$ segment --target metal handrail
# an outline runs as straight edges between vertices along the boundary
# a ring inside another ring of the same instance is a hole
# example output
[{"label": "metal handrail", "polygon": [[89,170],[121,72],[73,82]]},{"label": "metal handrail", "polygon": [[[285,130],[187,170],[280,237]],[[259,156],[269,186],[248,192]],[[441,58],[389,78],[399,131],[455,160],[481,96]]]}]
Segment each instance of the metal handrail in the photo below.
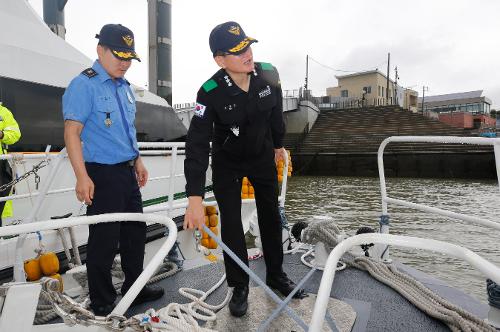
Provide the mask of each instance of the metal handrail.
[{"label": "metal handrail", "polygon": [[316,301],[314,307],[311,322],[309,327],[309,331],[321,331],[331,291],[333,284],[337,263],[345,252],[347,252],[352,247],[366,243],[374,243],[398,246],[408,248],[423,249],[448,255],[466,261],[496,283],[500,283],[500,268],[496,266],[472,251],[457,245],[441,241],[436,240],[385,234],[370,233],[357,235],[346,239],[335,246],[328,257],[320,284]]},{"label": "metal handrail", "polygon": [[[436,143],[466,144],[483,145],[494,145],[494,150],[495,162],[500,189],[500,138],[468,137],[444,136],[392,136],[383,140],[378,150],[378,166],[382,205],[382,216],[387,222],[381,223],[380,233],[389,233],[388,212],[387,205],[390,203],[444,216],[489,227],[500,230],[500,223],[488,220],[483,218],[457,213],[450,211],[398,199],[390,198],[387,194],[383,156],[384,151],[387,145],[391,142],[413,142]],[[388,250],[385,250],[382,258],[388,259]]]},{"label": "metal handrail", "polygon": [[[69,192],[68,188],[61,189],[50,191],[49,190],[56,175],[63,159],[68,157],[65,148],[57,154],[52,155],[47,152],[42,153],[22,155],[24,159],[34,159],[45,158],[56,159],[50,170],[48,176],[48,180],[44,182],[40,191],[36,195],[36,200],[35,205],[28,216],[23,221],[24,225],[38,220],[38,213],[47,195],[57,193]],[[21,234],[16,241],[14,268],[14,280],[22,282],[26,281],[24,271],[23,261],[24,261],[22,248],[26,239],[26,234]],[[171,173],[169,177],[176,177],[175,170],[177,149],[186,147],[184,142],[138,142],[140,148],[172,149],[172,155],[173,159]],[[12,155],[1,155],[0,159],[15,159],[16,157]],[[28,196],[14,195],[10,195],[9,199],[21,199]],[[173,200],[173,184],[170,189],[169,200]],[[5,196],[0,201],[9,200]],[[169,182],[173,183],[173,179]],[[170,207],[169,211],[173,208]]]},{"label": "metal handrail", "polygon": [[20,234],[24,234],[37,231],[52,230],[60,228],[82,225],[88,225],[106,222],[127,221],[151,222],[163,224],[168,227],[168,236],[165,242],[158,250],[149,263],[117,305],[113,310],[112,314],[119,315],[123,315],[144,286],[156,271],[176,241],[177,233],[177,227],[173,220],[165,216],[156,214],[130,213],[115,213],[111,214],[106,214],[91,216],[76,217],[61,219],[41,221],[36,223],[23,224],[0,227],[0,237]]}]

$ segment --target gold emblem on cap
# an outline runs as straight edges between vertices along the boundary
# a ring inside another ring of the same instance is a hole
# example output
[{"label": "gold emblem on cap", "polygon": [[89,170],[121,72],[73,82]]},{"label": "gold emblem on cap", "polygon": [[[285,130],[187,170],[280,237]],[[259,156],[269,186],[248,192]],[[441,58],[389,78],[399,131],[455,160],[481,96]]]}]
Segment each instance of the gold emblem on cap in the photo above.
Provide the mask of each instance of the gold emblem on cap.
[{"label": "gold emblem on cap", "polygon": [[113,53],[120,58],[124,59],[135,58],[136,56],[136,54],[132,52],[124,52],[120,51],[112,50]]},{"label": "gold emblem on cap", "polygon": [[239,44],[232,48],[228,50],[231,53],[235,53],[240,51],[249,45],[251,41],[255,40],[254,38],[248,37],[247,37],[239,43]]},{"label": "gold emblem on cap", "polygon": [[238,26],[231,26],[229,30],[227,31],[235,35],[240,35],[240,27]]},{"label": "gold emblem on cap", "polygon": [[125,35],[127,36],[122,36],[122,38],[129,47],[131,46],[133,42],[133,38],[129,35]]}]

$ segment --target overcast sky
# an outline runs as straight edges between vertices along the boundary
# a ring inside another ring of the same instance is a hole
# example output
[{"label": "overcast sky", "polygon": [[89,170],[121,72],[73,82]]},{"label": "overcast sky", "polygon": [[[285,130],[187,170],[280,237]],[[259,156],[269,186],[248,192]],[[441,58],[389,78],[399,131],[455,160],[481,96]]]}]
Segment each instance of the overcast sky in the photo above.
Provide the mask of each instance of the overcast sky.
[{"label": "overcast sky", "polygon": [[[251,1],[231,0],[172,0],[173,62],[173,103],[193,102],[198,89],[218,68],[212,58],[208,44],[209,33],[215,25],[230,20],[239,21],[247,35],[258,39],[259,43],[253,45],[254,59],[258,61],[271,62],[280,72],[283,89],[297,89],[304,84],[306,55],[312,56],[309,66],[309,86],[315,95],[324,95],[327,87],[337,86],[336,76],[346,73],[332,70],[358,71],[378,68],[385,73],[387,64],[387,53],[391,52],[391,78],[394,78],[394,66],[398,67],[401,86],[417,89],[420,96],[423,84],[429,87],[428,95],[480,90],[493,101],[493,107],[500,107],[500,0],[421,0],[411,1],[385,0],[329,0],[289,1],[255,0]],[[144,58],[141,63],[135,62],[127,74],[128,79],[138,86],[147,86],[147,0],[68,0],[65,12],[67,33],[66,40],[91,58],[95,58],[95,35],[105,23],[120,23],[132,29],[135,34],[137,51]],[[36,10],[42,16],[42,0],[28,0]]]}]

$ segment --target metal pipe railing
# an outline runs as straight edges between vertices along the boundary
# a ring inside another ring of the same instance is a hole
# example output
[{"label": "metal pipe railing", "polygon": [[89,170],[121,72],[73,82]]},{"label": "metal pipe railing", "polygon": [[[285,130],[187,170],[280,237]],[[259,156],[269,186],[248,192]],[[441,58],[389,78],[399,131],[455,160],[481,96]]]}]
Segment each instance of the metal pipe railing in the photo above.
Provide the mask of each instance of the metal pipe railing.
[{"label": "metal pipe railing", "polygon": [[127,292],[113,310],[112,314],[119,315],[123,315],[148,281],[156,271],[174,244],[177,236],[177,227],[171,219],[165,216],[139,213],[117,213],[113,214],[106,214],[91,216],[73,217],[61,219],[42,221],[35,223],[23,224],[0,227],[0,237],[29,233],[37,231],[55,230],[55,229],[80,225],[88,225],[105,222],[128,221],[151,222],[163,224],[168,227],[168,236],[166,240]]},{"label": "metal pipe railing", "polygon": [[385,234],[370,233],[357,235],[346,239],[335,246],[331,252],[327,260],[321,281],[316,302],[313,311],[311,322],[309,327],[309,331],[321,331],[335,275],[337,264],[343,254],[353,247],[359,245],[366,243],[374,243],[390,245],[409,248],[422,249],[445,254],[465,261],[475,268],[483,273],[488,278],[500,284],[500,268],[468,249],[449,243],[435,240]]},{"label": "metal pipe railing", "polygon": [[[478,145],[490,145],[494,146],[495,162],[500,189],[500,138],[468,137],[442,136],[392,136],[383,140],[379,147],[377,156],[380,186],[382,207],[382,214],[380,224],[380,233],[389,234],[389,225],[388,202],[431,213],[435,213],[444,216],[497,229],[500,229],[500,223],[477,217],[470,216],[424,205],[396,199],[388,197],[387,193],[383,155],[385,149],[388,144],[392,142],[410,142],[433,143],[465,144]],[[389,252],[388,247],[386,247],[381,258],[388,259]]]},{"label": "metal pipe railing", "polygon": [[[61,164],[61,163],[66,156],[66,148],[63,148],[57,156],[56,160],[52,167],[48,176],[48,181],[43,184],[40,194],[37,198],[34,206],[31,210],[28,216],[23,222],[27,223],[31,223],[37,220],[38,212],[39,212],[46,195],[51,185],[54,178],[55,178]],[[14,270],[13,272],[15,281],[22,282],[26,281],[24,270],[23,248],[26,238],[26,234],[22,234],[17,238],[16,245],[15,253]]]}]

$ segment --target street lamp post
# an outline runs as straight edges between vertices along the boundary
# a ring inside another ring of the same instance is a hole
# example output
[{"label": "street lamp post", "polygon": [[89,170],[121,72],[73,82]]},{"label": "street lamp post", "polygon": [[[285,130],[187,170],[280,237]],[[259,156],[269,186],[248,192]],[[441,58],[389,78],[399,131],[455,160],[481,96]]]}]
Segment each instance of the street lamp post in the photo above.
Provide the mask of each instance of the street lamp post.
[{"label": "street lamp post", "polygon": [[424,86],[422,88],[423,93],[422,94],[422,105],[421,109],[422,113],[424,112],[424,108],[425,96],[425,91],[428,91],[428,87]]}]

